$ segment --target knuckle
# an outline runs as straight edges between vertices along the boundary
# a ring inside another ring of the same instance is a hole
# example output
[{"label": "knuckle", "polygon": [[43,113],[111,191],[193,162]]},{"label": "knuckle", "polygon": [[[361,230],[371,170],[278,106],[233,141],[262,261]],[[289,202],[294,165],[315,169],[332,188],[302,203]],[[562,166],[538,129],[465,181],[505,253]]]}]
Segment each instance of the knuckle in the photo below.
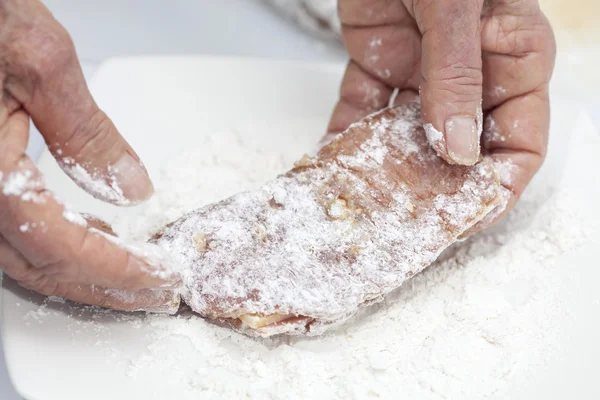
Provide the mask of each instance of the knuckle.
[{"label": "knuckle", "polygon": [[32,28],[27,34],[31,51],[29,61],[29,66],[40,80],[63,73],[67,66],[73,63],[76,58],[75,49],[69,34],[61,26],[57,25],[50,30],[42,33],[38,27]]},{"label": "knuckle", "polygon": [[7,81],[11,83],[10,89],[8,83],[5,89],[9,88],[11,92],[19,92],[16,96],[21,103],[29,101],[36,88],[43,85],[49,79],[57,75],[65,75],[71,71],[64,71],[71,66],[77,65],[75,49],[72,39],[63,26],[58,23],[45,9],[41,9],[35,2],[12,1],[8,2],[0,2],[0,22],[3,22],[3,38],[0,58],[2,62]]},{"label": "knuckle", "polygon": [[44,263],[34,267],[33,268],[45,277],[57,282],[61,282],[70,280],[69,278],[73,276],[71,269],[72,268],[71,263],[66,262],[62,259],[57,259],[56,261],[52,261]]},{"label": "knuckle", "polygon": [[493,48],[499,52],[516,57],[526,57],[531,54],[544,53],[554,54],[556,45],[553,32],[550,23],[541,12],[533,15],[504,15],[493,17],[486,22],[486,29],[494,34],[489,37]]},{"label": "knuckle", "polygon": [[55,294],[58,284],[48,276],[38,272],[33,274],[18,281],[19,285],[27,289],[32,290],[43,295],[47,296]]},{"label": "knuckle", "polygon": [[53,241],[50,251],[44,252],[44,259],[35,263],[33,268],[45,276],[56,282],[74,282],[81,281],[83,269],[80,264],[78,255],[81,253],[85,240],[85,236],[87,236],[87,230],[84,230],[83,238],[77,241],[77,232],[71,231],[67,232],[61,240]]},{"label": "knuckle", "polygon": [[15,26],[10,33],[11,44],[7,46],[5,57],[11,64],[9,68],[14,75],[26,77],[29,84],[34,87],[57,74],[64,74],[67,67],[76,61],[75,47],[70,36],[64,28],[49,16],[26,21],[22,20],[15,21]]},{"label": "knuckle", "polygon": [[458,19],[463,19],[468,15],[472,16],[475,15],[479,16],[483,7],[484,0],[412,0],[412,8],[416,14],[423,23],[427,23],[428,19],[432,23],[438,21],[440,17],[450,21]]},{"label": "knuckle", "polygon": [[444,93],[455,101],[472,101],[473,96],[481,96],[483,81],[483,75],[481,69],[469,66],[463,63],[455,62],[444,66],[434,71],[430,76],[424,75],[423,80],[435,93]]},{"label": "knuckle", "polygon": [[461,61],[453,61],[444,64],[440,67],[434,69],[431,79],[436,80],[450,82],[456,82],[457,84],[469,86],[481,85],[483,80],[483,74],[481,68],[467,64]]},{"label": "knuckle", "polygon": [[118,144],[118,136],[114,134],[112,123],[105,113],[100,110],[96,110],[92,114],[76,124],[71,134],[65,142],[70,152],[81,155],[90,156],[100,153],[104,153],[109,150],[114,146]]}]

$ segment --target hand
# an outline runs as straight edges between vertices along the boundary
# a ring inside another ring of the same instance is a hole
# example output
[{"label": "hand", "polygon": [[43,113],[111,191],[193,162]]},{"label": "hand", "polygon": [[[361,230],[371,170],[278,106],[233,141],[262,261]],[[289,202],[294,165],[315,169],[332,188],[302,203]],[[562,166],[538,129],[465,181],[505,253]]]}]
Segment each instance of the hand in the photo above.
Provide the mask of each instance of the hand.
[{"label": "hand", "polygon": [[[152,262],[143,254],[134,254],[90,228],[82,217],[67,210],[62,202],[45,189],[42,176],[25,153],[31,118],[61,166],[84,189],[98,198],[119,205],[135,204],[152,196],[153,187],[145,169],[134,151],[120,135],[111,121],[96,105],[88,90],[70,37],[38,0],[7,0],[0,2],[0,81],[2,92],[0,103],[0,268],[21,285],[45,295],[61,296],[75,301],[125,310],[144,309],[163,309],[173,303],[173,292],[164,289],[178,285],[181,278],[164,270],[164,266]],[[127,295],[112,289],[124,289]]]},{"label": "hand", "polygon": [[495,160],[501,169],[501,182],[510,192],[507,211],[513,206],[544,160],[549,130],[549,100],[548,87],[554,65],[555,43],[552,31],[536,0],[339,0],[339,12],[345,44],[351,58],[342,83],[340,97],[330,122],[328,133],[339,133],[356,120],[387,106],[394,88],[400,89],[395,103],[407,102],[420,91],[425,129],[429,140],[440,156],[452,163],[471,165],[477,161],[480,151],[480,136],[483,129],[482,143],[484,152]]}]

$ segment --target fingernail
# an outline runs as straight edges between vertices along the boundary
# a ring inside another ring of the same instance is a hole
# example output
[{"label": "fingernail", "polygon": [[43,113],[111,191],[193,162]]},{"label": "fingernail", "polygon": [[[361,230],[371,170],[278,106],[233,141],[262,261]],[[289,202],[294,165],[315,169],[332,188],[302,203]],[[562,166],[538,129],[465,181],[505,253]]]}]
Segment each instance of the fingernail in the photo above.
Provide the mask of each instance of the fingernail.
[{"label": "fingernail", "polygon": [[142,311],[154,313],[175,314],[179,309],[181,301],[181,297],[179,293],[173,291],[161,290],[147,289],[136,291],[131,291],[111,289],[104,290],[106,296],[105,303],[105,307],[127,311]]},{"label": "fingernail", "polygon": [[140,161],[138,161],[126,151],[121,158],[112,166],[111,170],[112,174],[116,181],[124,196],[133,203],[140,203],[150,198],[155,190],[146,170],[142,165]]},{"label": "fingernail", "polygon": [[176,313],[179,309],[181,302],[181,297],[178,293],[171,291],[159,291],[157,297],[161,301],[155,301],[154,304],[149,305],[142,308],[142,311],[153,313],[167,314],[171,315]]},{"label": "fingernail", "polygon": [[458,164],[465,165],[472,165],[476,163],[479,157],[479,136],[476,122],[474,118],[470,116],[455,116],[448,119],[445,124],[446,141],[449,157]]},{"label": "fingernail", "polygon": [[[134,270],[138,270],[142,271],[144,275],[141,279],[140,286],[143,287],[161,289],[177,289],[183,287],[183,278],[178,272],[173,271],[171,267],[166,267],[163,265],[157,265],[154,261],[150,260],[146,257],[141,256],[133,251],[134,255],[129,257],[129,263],[128,267]],[[131,251],[130,247],[128,250]]]}]

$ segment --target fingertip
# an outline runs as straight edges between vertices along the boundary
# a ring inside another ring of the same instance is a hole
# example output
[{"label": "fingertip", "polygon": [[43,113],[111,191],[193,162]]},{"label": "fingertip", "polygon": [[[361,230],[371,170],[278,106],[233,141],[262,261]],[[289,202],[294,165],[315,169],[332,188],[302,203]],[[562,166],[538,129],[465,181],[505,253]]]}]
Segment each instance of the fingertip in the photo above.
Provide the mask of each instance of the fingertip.
[{"label": "fingertip", "polygon": [[125,152],[121,157],[109,170],[112,174],[115,184],[121,191],[123,195],[129,202],[129,204],[138,204],[151,198],[154,192],[154,187],[152,182],[146,169],[142,163],[128,152]]},{"label": "fingertip", "polygon": [[130,254],[126,268],[126,270],[132,272],[131,281],[124,283],[123,288],[129,290],[152,289],[180,289],[183,285],[183,278],[173,267],[172,263],[163,259],[157,259],[153,257],[139,254],[136,250],[132,253],[130,249]]},{"label": "fingertip", "polygon": [[[156,245],[148,243],[127,242],[104,231],[93,228],[88,228],[89,240],[93,242],[88,248],[95,248],[99,246],[97,240],[107,240],[103,245],[113,247],[109,257],[104,257],[103,253],[99,259],[88,260],[94,275],[87,278],[89,283],[96,282],[105,286],[126,290],[159,289],[179,289],[184,283],[183,277],[180,273],[178,265],[166,251]],[[122,252],[118,264],[110,264],[115,257],[115,251]]]},{"label": "fingertip", "polygon": [[479,161],[481,153],[481,137],[483,129],[482,114],[481,109],[477,108],[475,115],[464,114],[452,115],[444,120],[443,129],[438,129],[432,122],[428,122],[426,116],[431,114],[423,110],[424,125],[423,126],[427,139],[430,145],[440,157],[452,164],[468,166],[472,166]]},{"label": "fingertip", "polygon": [[481,130],[478,126],[476,118],[468,115],[459,115],[448,118],[445,122],[445,139],[448,156],[457,164],[469,166],[473,165],[478,161],[480,153],[480,134]]},{"label": "fingertip", "polygon": [[156,302],[152,305],[144,306],[141,310],[146,312],[172,315],[178,312],[181,305],[181,295],[175,291],[168,290],[166,291],[162,291],[162,294],[158,298],[162,301]]},{"label": "fingertip", "polygon": [[173,315],[179,310],[181,303],[181,298],[180,294],[172,290],[163,290],[147,289],[136,291],[130,291],[114,289],[104,289],[105,296],[101,306],[116,310],[133,312],[136,311],[142,311],[151,313],[166,314]]},{"label": "fingertip", "polygon": [[100,168],[77,162],[74,158],[67,157],[59,159],[59,164],[63,170],[68,175],[82,188],[97,199],[119,206],[131,206],[139,204],[149,199],[154,194],[154,187],[143,164],[131,155],[128,151],[124,151],[118,160],[113,164],[108,164],[104,167]]},{"label": "fingertip", "polygon": [[83,285],[76,283],[68,284],[60,293],[55,294],[75,302],[93,305],[118,311],[133,312],[139,312],[137,311],[172,315],[178,312],[181,304],[181,296],[178,292],[171,290],[157,290],[153,289],[133,290],[111,289],[96,285]]}]

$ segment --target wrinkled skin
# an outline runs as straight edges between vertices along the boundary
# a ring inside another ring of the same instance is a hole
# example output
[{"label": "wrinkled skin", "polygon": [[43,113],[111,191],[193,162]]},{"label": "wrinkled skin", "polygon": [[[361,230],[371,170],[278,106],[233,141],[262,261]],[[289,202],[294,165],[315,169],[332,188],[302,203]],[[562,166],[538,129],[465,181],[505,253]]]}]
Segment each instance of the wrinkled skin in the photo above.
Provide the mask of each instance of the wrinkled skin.
[{"label": "wrinkled skin", "polygon": [[454,116],[475,118],[481,103],[485,120],[482,142],[483,151],[499,161],[510,160],[513,164],[510,179],[502,183],[512,192],[507,211],[513,206],[544,160],[549,130],[549,82],[553,69],[556,50],[552,29],[535,0],[338,0],[344,42],[351,58],[342,83],[339,102],[336,106],[328,129],[330,133],[342,132],[353,122],[387,105],[394,88],[400,89],[395,103],[402,103],[414,97],[420,91],[425,125],[430,124],[444,135],[445,142],[435,149],[449,162],[468,165],[478,158],[479,147],[466,152],[464,144],[471,141],[472,132],[457,130],[448,133],[445,121]]},{"label": "wrinkled skin", "polygon": [[[129,174],[115,177],[123,191],[122,203],[130,204],[144,200],[152,194],[152,185],[135,152],[119,134],[113,124],[94,102],[87,88],[72,42],[66,32],[38,0],[7,0],[0,2],[0,71],[2,95],[0,102],[0,248],[0,268],[21,285],[45,295],[61,296],[75,301],[123,310],[160,309],[173,301],[172,292],[162,289],[179,285],[180,278],[175,277],[167,281],[148,272],[156,268],[96,233],[90,232],[86,227],[70,222],[63,217],[64,205],[46,190],[34,162],[25,155],[31,118],[57,158],[69,157],[82,164],[87,171],[102,176],[108,165],[119,166]],[[11,180],[23,173],[31,174],[29,191],[35,195],[37,201],[25,201],[10,188]],[[119,289],[132,292],[133,296],[116,296],[103,288]]]}]

